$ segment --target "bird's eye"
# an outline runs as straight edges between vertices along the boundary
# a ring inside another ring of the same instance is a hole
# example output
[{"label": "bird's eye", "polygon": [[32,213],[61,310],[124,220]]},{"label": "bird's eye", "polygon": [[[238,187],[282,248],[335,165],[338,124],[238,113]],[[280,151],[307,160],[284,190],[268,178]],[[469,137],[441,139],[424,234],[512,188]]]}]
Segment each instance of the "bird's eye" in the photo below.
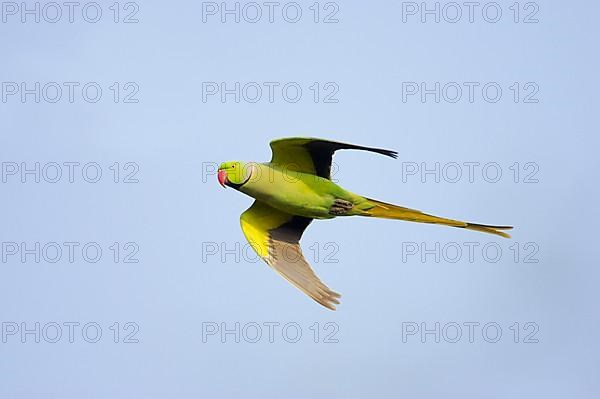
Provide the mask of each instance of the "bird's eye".
[{"label": "bird's eye", "polygon": [[235,168],[235,165],[232,165],[232,168]]}]

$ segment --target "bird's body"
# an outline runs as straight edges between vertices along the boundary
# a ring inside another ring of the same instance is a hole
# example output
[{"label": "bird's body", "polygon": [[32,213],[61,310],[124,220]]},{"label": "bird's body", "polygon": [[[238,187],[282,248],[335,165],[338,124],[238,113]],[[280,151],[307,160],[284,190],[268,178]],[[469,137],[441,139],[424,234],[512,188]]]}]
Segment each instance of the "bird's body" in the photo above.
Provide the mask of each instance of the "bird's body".
[{"label": "bird's body", "polygon": [[342,149],[353,149],[374,152],[396,158],[397,152],[313,138],[289,138],[271,141],[273,156],[269,163],[231,161],[222,163],[219,168],[218,179],[223,186],[229,186],[254,198],[256,202],[240,216],[240,222],[244,235],[252,247],[265,262],[303,292],[327,308],[334,310],[340,295],[332,291],[320,281],[302,255],[299,242],[304,231],[313,219],[329,219],[340,216],[365,216],[444,225],[509,237],[503,230],[512,228],[508,226],[494,226],[471,223],[429,215],[416,210],[382,202],[355,194],[344,189],[329,179],[333,152]]},{"label": "bird's body", "polygon": [[[256,199],[267,203],[274,208],[287,213],[314,219],[329,219],[335,216],[329,212],[337,198],[357,204],[363,203],[365,199],[344,189],[330,180],[319,176],[290,170],[270,163],[244,163],[251,174],[247,183],[239,187],[240,191]],[[348,213],[352,215],[357,213]]]}]

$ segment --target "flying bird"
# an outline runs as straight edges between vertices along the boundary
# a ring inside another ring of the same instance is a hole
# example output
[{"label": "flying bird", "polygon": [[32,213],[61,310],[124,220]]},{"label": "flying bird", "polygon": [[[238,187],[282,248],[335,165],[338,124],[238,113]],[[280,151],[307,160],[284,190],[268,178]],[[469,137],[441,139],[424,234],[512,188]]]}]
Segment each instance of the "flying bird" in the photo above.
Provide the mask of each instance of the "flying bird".
[{"label": "flying bird", "polygon": [[343,149],[364,150],[396,158],[398,152],[314,138],[284,138],[271,141],[272,158],[270,162],[264,163],[234,161],[224,162],[219,166],[217,175],[219,183],[224,187],[231,187],[255,199],[254,203],[241,215],[240,222],[243,233],[251,246],[267,264],[292,284],[321,305],[334,311],[341,296],[327,287],[313,271],[303,256],[299,242],[304,231],[314,219],[330,219],[341,216],[365,216],[444,225],[489,233],[508,238],[508,234],[502,231],[513,227],[477,224],[429,215],[420,211],[383,202],[355,194],[344,189],[331,180],[331,165],[334,152]]}]

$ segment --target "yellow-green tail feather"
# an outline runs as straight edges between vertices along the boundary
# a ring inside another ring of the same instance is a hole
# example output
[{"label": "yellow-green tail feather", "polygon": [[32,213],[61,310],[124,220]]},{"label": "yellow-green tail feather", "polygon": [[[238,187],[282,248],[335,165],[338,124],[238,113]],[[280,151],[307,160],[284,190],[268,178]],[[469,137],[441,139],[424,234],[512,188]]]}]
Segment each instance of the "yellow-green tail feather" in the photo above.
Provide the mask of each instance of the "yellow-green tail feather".
[{"label": "yellow-green tail feather", "polygon": [[512,226],[500,226],[486,225],[466,222],[429,215],[416,210],[395,205],[367,198],[369,208],[363,208],[365,213],[362,214],[367,216],[416,222],[425,223],[437,224],[483,232],[500,236],[510,239],[510,235],[500,230],[505,230],[512,229]]}]

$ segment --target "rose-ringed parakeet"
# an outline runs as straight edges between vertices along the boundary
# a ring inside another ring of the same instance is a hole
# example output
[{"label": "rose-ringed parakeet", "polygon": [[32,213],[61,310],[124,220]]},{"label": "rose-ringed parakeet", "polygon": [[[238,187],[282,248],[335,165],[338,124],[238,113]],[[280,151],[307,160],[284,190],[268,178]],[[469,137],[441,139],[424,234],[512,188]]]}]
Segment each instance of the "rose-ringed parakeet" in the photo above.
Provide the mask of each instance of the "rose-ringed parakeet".
[{"label": "rose-ringed parakeet", "polygon": [[318,278],[304,258],[299,243],[302,234],[313,219],[329,219],[340,216],[366,216],[445,225],[494,234],[504,237],[511,237],[503,231],[512,227],[506,226],[494,226],[471,223],[429,215],[416,210],[390,204],[351,193],[330,180],[330,174],[333,153],[338,150],[349,149],[369,151],[396,158],[397,152],[314,138],[286,138],[271,141],[272,159],[267,163],[231,161],[222,163],[217,171],[220,185],[231,187],[254,198],[254,202],[240,217],[242,232],[254,250],[266,263],[292,284],[320,304],[332,310],[339,301],[340,295],[330,289]]}]

